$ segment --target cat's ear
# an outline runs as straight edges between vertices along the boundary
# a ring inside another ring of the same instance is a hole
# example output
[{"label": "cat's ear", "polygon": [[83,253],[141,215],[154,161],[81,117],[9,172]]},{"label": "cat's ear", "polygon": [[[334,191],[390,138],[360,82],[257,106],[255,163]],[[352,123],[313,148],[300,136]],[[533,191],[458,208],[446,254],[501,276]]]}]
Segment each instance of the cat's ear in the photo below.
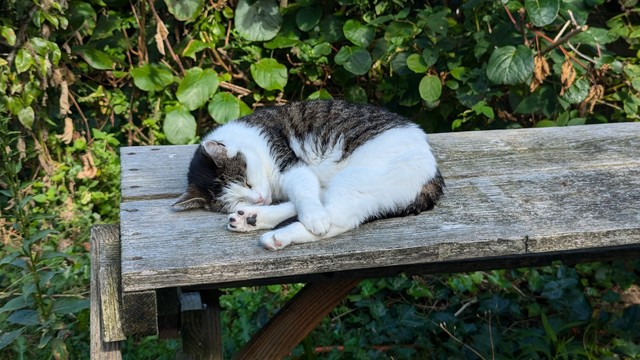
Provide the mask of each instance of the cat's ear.
[{"label": "cat's ear", "polygon": [[228,159],[227,150],[224,144],[220,142],[212,140],[205,140],[202,144],[206,152],[216,164],[216,165],[220,166],[223,160]]},{"label": "cat's ear", "polygon": [[182,211],[191,209],[204,208],[206,204],[206,200],[198,189],[194,185],[189,185],[187,191],[180,196],[172,206],[173,209],[177,211]]}]

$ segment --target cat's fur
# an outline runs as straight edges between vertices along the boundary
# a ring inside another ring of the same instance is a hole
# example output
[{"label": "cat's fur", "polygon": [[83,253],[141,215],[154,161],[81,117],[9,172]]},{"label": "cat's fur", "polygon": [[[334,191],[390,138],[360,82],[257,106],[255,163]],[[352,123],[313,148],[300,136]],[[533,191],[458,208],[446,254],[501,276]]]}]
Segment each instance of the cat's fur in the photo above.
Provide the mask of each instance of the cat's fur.
[{"label": "cat's fur", "polygon": [[374,106],[349,104],[343,100],[294,102],[284,106],[260,109],[253,114],[216,128],[204,138],[191,161],[188,174],[188,189],[173,206],[177,210],[200,208],[229,213],[228,230],[244,232],[261,229],[272,229],[285,220],[298,216],[296,221],[263,234],[260,239],[261,244],[268,249],[281,249],[291,244],[309,242],[331,237],[355,228],[367,221],[378,218],[416,214],[432,208],[443,192],[444,182],[428,143],[426,134],[416,125],[403,117]]}]

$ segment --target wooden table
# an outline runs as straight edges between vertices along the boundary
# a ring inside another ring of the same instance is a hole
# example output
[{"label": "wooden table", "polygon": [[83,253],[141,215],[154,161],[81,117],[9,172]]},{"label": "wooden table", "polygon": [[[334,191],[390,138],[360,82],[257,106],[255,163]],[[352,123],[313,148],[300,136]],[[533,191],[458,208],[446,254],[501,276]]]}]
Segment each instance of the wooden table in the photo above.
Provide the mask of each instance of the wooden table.
[{"label": "wooden table", "polygon": [[176,334],[176,328],[181,329],[188,353],[213,358],[221,358],[219,322],[216,288],[278,283],[305,282],[307,286],[255,336],[236,357],[241,358],[279,358],[287,354],[363,278],[395,275],[401,272],[416,273],[451,272],[544,264],[556,259],[574,262],[640,256],[640,122],[569,127],[432,134],[430,140],[447,184],[445,197],[434,210],[415,216],[377,221],[332,239],[290,247],[278,252],[267,251],[258,245],[259,233],[233,233],[226,230],[226,215],[203,211],[173,212],[170,206],[186,188],[186,172],[196,145],[129,147],[121,148],[122,180],[121,224],[94,227],[92,238],[93,271],[92,284],[92,354],[97,358],[120,357],[118,342],[133,334]]}]

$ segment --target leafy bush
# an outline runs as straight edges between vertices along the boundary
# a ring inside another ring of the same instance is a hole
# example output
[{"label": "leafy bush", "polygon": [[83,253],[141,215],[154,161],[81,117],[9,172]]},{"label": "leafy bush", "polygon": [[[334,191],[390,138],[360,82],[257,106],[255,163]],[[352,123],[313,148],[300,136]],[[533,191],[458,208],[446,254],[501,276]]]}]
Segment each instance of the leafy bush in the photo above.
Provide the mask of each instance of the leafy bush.
[{"label": "leafy bush", "polygon": [[[240,0],[236,2],[193,0],[62,0],[32,1],[5,0],[0,5],[0,131],[2,154],[0,192],[1,231],[0,260],[0,358],[86,357],[88,350],[88,235],[91,224],[118,222],[119,170],[118,146],[195,142],[205,130],[251,112],[257,107],[304,99],[339,97],[354,101],[380,104],[409,117],[431,131],[574,125],[600,122],[638,120],[640,76],[637,1],[574,0],[433,2],[340,0],[323,2],[313,1]],[[456,353],[464,342],[465,355],[489,357],[497,348],[504,357],[630,356],[637,356],[639,344],[632,320],[638,318],[637,306],[624,310],[615,307],[623,290],[637,279],[637,265],[616,263],[481,273],[407,279],[403,277],[365,282],[294,354],[313,354],[315,344],[341,344],[342,348],[317,349],[334,358],[345,352],[357,358],[414,356],[443,357]],[[225,300],[228,335],[224,348],[230,351],[300,286],[230,290]],[[133,357],[156,357],[145,339]]]}]

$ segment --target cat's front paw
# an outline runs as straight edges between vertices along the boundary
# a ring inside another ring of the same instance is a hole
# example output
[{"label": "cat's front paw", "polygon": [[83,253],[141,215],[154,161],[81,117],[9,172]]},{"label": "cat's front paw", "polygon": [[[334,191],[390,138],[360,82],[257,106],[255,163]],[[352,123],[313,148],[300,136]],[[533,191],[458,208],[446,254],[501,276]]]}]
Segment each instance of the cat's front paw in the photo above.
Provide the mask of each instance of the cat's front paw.
[{"label": "cat's front paw", "polygon": [[274,251],[283,249],[291,244],[291,240],[286,237],[282,238],[283,239],[278,239],[278,230],[274,231],[271,231],[264,234],[260,237],[260,244],[266,249]]},{"label": "cat's front paw", "polygon": [[306,212],[299,214],[299,221],[313,234],[317,236],[321,236],[326,234],[329,230],[331,226],[331,220],[328,212],[323,208],[319,208],[310,212]]},{"label": "cat's front paw", "polygon": [[259,229],[257,217],[258,215],[256,211],[252,211],[248,209],[240,209],[233,213],[228,216],[228,221],[227,228],[232,231],[241,232],[246,232],[255,230]]}]

